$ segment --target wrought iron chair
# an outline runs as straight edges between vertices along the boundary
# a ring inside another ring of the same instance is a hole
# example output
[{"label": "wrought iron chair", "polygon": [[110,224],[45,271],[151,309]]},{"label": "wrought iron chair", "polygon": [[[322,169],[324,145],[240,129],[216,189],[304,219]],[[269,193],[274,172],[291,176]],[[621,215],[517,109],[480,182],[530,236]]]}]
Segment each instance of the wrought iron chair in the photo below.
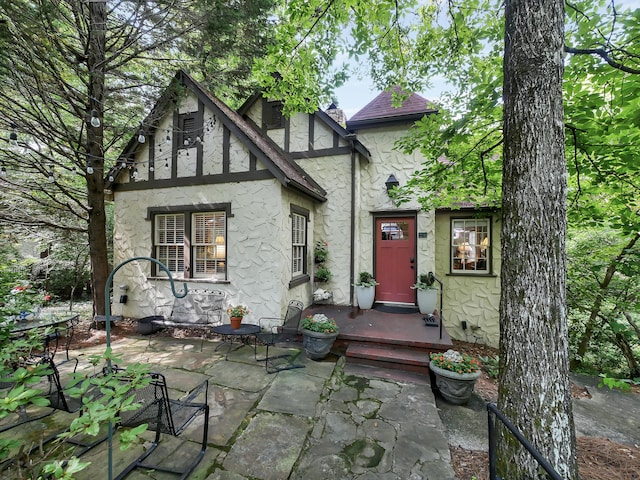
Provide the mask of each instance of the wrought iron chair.
[{"label": "wrought iron chair", "polygon": [[[262,344],[266,345],[266,350],[265,357],[260,359],[256,357],[256,361],[265,361],[265,366],[266,372],[270,374],[285,370],[300,368],[304,368],[304,365],[290,363],[288,360],[296,355],[290,354],[286,354],[274,356],[269,356],[269,347],[274,346],[278,343],[289,342],[295,339],[298,335],[299,326],[303,309],[303,303],[297,300],[293,300],[289,302],[286,313],[284,318],[266,317],[260,317],[259,322],[261,332],[257,334],[257,338]],[[288,359],[287,362],[273,362],[278,359]]]},{"label": "wrought iron chair", "polygon": [[[169,399],[165,377],[158,373],[150,373],[150,384],[135,391],[134,403],[143,405],[138,410],[122,412],[120,416],[120,425],[124,427],[135,427],[144,423],[148,424],[148,429],[155,432],[155,437],[151,445],[144,453],[128,466],[115,479],[120,480],[124,478],[136,468],[154,470],[179,475],[181,480],[187,478],[203,457],[207,446],[209,411],[209,407],[207,403],[208,385],[208,379],[195,388],[182,400]],[[146,462],[148,458],[159,445],[162,433],[179,436],[199,414],[204,414],[204,423],[201,447],[197,454],[185,468],[180,470],[153,464]],[[193,401],[201,394],[204,394],[204,403],[197,403]]]},{"label": "wrought iron chair", "polygon": [[[41,410],[35,414],[30,413],[25,406],[20,407],[16,414],[19,418],[16,422],[4,424],[0,426],[0,432],[4,431],[29,422],[41,419],[52,414],[56,410],[62,410],[68,412],[75,412],[79,410],[81,406],[81,400],[71,398],[65,395],[64,389],[61,381],[58,366],[67,363],[73,363],[73,372],[75,373],[78,363],[77,359],[66,360],[56,365],[54,362],[53,357],[47,354],[35,355],[25,360],[23,365],[17,365],[17,367],[22,366],[29,368],[37,368],[42,371],[45,376],[39,383],[30,386],[30,388],[42,389],[42,396],[50,401],[44,412]],[[10,382],[1,382],[0,389],[10,389],[14,387],[14,383]]]}]

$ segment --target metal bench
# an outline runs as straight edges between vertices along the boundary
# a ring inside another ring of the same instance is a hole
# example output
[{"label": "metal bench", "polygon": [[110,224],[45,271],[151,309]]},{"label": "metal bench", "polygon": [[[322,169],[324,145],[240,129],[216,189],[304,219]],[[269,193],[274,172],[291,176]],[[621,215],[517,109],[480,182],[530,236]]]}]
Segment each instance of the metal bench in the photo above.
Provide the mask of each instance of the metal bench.
[{"label": "metal bench", "polygon": [[194,330],[199,329],[203,330],[201,345],[201,351],[204,340],[204,333],[211,330],[212,327],[221,324],[225,297],[225,292],[218,290],[189,290],[187,294],[184,298],[175,298],[169,318],[161,317],[155,317],[150,323],[157,328],[185,329]]}]

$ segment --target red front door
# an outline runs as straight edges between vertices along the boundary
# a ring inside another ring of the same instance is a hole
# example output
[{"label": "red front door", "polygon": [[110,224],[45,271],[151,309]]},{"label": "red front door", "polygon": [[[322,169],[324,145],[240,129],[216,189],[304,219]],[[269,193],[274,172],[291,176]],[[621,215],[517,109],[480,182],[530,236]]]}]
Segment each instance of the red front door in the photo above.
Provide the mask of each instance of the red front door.
[{"label": "red front door", "polygon": [[410,287],[415,283],[416,251],[415,217],[391,218],[377,218],[375,222],[375,276],[379,284],[376,288],[376,301],[415,303],[415,292]]}]

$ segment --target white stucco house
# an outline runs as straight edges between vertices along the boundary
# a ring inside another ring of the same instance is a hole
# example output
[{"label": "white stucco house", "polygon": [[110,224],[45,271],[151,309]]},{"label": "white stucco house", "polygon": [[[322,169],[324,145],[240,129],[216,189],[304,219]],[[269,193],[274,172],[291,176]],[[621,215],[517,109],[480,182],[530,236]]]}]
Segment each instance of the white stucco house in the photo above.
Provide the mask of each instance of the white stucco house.
[{"label": "white stucco house", "polygon": [[[376,290],[376,302],[414,304],[417,298],[411,287],[419,274],[433,271],[444,284],[442,308],[445,328],[455,338],[498,345],[499,261],[499,213],[472,209],[421,211],[417,202],[396,206],[389,196],[386,183],[393,177],[402,185],[423,161],[420,153],[405,154],[394,149],[394,142],[405,134],[415,120],[438,112],[421,96],[413,94],[400,108],[392,108],[390,92],[380,94],[342,126],[335,120],[338,109],[283,117],[281,103],[253,95],[235,112],[181,70],[143,123],[141,133],[130,140],[118,163],[106,176],[115,207],[114,232],[114,264],[136,256],[149,256],[164,262],[174,277],[194,288],[224,290],[228,304],[246,304],[255,318],[280,316],[293,298],[309,306],[318,287],[332,292],[335,305],[357,305],[353,285],[361,271],[372,272],[380,284]],[[166,274],[148,262],[130,263],[117,272],[114,284],[128,286],[128,303],[112,305],[114,313],[137,318],[163,313],[173,300]],[[329,253],[325,266],[332,272],[330,282],[315,283],[313,251],[316,242],[326,242]]]}]

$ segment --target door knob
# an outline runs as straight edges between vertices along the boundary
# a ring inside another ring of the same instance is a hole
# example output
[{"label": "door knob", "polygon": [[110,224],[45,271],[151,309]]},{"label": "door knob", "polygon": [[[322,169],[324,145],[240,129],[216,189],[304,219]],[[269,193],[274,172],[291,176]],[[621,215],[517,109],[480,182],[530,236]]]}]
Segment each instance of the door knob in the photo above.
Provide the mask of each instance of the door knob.
[{"label": "door knob", "polygon": [[410,258],[410,263],[414,263],[415,262],[415,258],[413,257]]}]

